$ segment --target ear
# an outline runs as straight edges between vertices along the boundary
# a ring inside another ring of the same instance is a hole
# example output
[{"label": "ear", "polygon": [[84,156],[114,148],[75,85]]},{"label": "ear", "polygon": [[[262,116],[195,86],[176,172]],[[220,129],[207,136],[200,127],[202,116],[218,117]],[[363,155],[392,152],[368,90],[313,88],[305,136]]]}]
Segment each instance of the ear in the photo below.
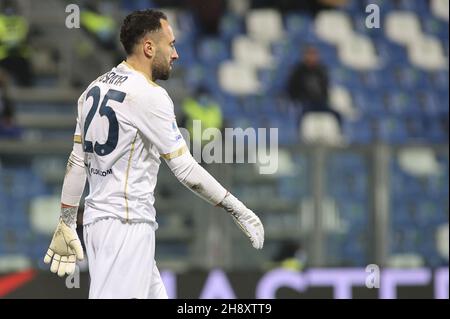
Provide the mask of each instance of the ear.
[{"label": "ear", "polygon": [[143,51],[145,56],[149,58],[151,58],[154,56],[155,52],[155,44],[152,40],[148,39],[146,39],[144,40]]}]

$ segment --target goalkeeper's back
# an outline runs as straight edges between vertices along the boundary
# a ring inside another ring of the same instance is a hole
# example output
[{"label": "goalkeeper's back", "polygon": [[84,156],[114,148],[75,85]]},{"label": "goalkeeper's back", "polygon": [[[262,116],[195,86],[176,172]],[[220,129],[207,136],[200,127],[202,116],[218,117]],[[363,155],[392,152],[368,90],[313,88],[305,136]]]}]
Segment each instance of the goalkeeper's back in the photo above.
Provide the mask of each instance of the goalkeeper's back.
[{"label": "goalkeeper's back", "polygon": [[85,201],[84,224],[88,224],[100,218],[114,217],[126,220],[155,222],[154,193],[160,162],[160,156],[170,157],[171,153],[184,149],[186,144],[180,133],[175,119],[173,103],[165,90],[157,85],[125,62],[123,62],[91,83],[78,101],[78,114],[75,141],[83,144],[84,158],[89,184],[89,193]]}]

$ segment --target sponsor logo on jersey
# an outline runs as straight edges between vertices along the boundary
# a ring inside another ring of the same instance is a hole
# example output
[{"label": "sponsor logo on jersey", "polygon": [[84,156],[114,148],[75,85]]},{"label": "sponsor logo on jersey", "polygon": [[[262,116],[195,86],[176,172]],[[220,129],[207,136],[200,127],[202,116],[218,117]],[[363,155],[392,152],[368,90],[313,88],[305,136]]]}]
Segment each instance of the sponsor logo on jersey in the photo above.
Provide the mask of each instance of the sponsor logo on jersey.
[{"label": "sponsor logo on jersey", "polygon": [[113,173],[111,168],[106,170],[96,169],[98,168],[92,168],[90,162],[87,166],[88,168],[88,172],[90,176],[94,175],[98,175],[104,177]]},{"label": "sponsor logo on jersey", "polygon": [[93,175],[99,175],[104,177],[105,176],[112,174],[112,169],[104,170],[94,169],[96,168],[91,168],[90,170],[90,174]]}]

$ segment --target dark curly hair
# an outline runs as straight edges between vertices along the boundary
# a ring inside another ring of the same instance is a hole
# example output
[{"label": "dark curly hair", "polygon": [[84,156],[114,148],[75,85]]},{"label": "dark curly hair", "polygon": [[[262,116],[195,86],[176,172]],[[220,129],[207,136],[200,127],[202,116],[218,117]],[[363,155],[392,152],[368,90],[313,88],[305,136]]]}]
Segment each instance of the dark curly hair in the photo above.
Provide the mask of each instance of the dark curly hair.
[{"label": "dark curly hair", "polygon": [[149,9],[148,10],[136,11],[133,12],[124,18],[120,33],[120,40],[125,50],[128,55],[132,54],[134,47],[143,36],[149,32],[159,31],[162,28],[160,20],[161,19],[167,20],[167,16],[162,12],[157,10]]}]

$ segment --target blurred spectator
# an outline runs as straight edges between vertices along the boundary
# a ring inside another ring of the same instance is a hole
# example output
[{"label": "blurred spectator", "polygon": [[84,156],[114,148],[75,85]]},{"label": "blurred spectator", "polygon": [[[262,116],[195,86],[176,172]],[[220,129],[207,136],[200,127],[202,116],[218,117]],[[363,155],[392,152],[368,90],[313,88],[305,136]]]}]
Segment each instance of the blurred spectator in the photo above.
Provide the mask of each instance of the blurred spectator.
[{"label": "blurred spectator", "polygon": [[209,35],[213,36],[218,34],[219,26],[222,17],[225,12],[226,8],[226,4],[224,0],[210,0],[206,1],[202,0],[188,0],[188,8],[192,11],[195,16],[196,21],[198,22],[201,30],[204,35]]},{"label": "blurred spectator", "polygon": [[16,138],[20,137],[21,131],[19,127],[14,123],[14,106],[12,101],[8,96],[8,90],[7,77],[0,72],[0,138]]},{"label": "blurred spectator", "polygon": [[292,270],[297,271],[301,271],[305,268],[307,260],[307,256],[305,251],[302,246],[301,242],[296,241],[292,240],[286,240],[281,243],[280,249],[277,254],[274,258],[274,261],[281,267]]},{"label": "blurred spectator", "polygon": [[112,16],[113,12],[112,4],[107,1],[93,1],[86,3],[86,8],[81,11],[81,27],[85,30],[105,49],[114,51],[118,50],[117,39],[117,28],[115,20]]},{"label": "blurred spectator", "polygon": [[29,59],[29,48],[27,44],[27,40],[29,31],[29,27],[25,18],[21,16],[16,2],[7,0],[0,3],[0,67],[9,73],[17,84],[21,86],[30,86],[33,82],[33,77],[30,60]]},{"label": "blurred spectator", "polygon": [[288,85],[288,92],[289,96],[293,101],[300,102],[303,107],[302,115],[308,112],[327,112],[333,114],[336,118],[340,126],[341,124],[341,115],[333,109],[331,109],[328,102],[329,98],[329,82],[327,70],[321,62],[318,50],[312,46],[308,46],[304,52],[303,59],[295,68],[290,77]]},{"label": "blurred spectator", "polygon": [[[197,120],[201,121],[201,133],[203,136],[203,131],[208,128],[216,128],[221,130],[223,126],[223,115],[219,104],[212,97],[208,89],[201,87],[196,90],[195,97],[190,97],[185,99],[182,104],[183,117],[181,126],[186,128],[189,132],[191,137],[191,142],[193,139],[193,121]],[[202,143],[208,143],[210,140],[206,140]]]}]

